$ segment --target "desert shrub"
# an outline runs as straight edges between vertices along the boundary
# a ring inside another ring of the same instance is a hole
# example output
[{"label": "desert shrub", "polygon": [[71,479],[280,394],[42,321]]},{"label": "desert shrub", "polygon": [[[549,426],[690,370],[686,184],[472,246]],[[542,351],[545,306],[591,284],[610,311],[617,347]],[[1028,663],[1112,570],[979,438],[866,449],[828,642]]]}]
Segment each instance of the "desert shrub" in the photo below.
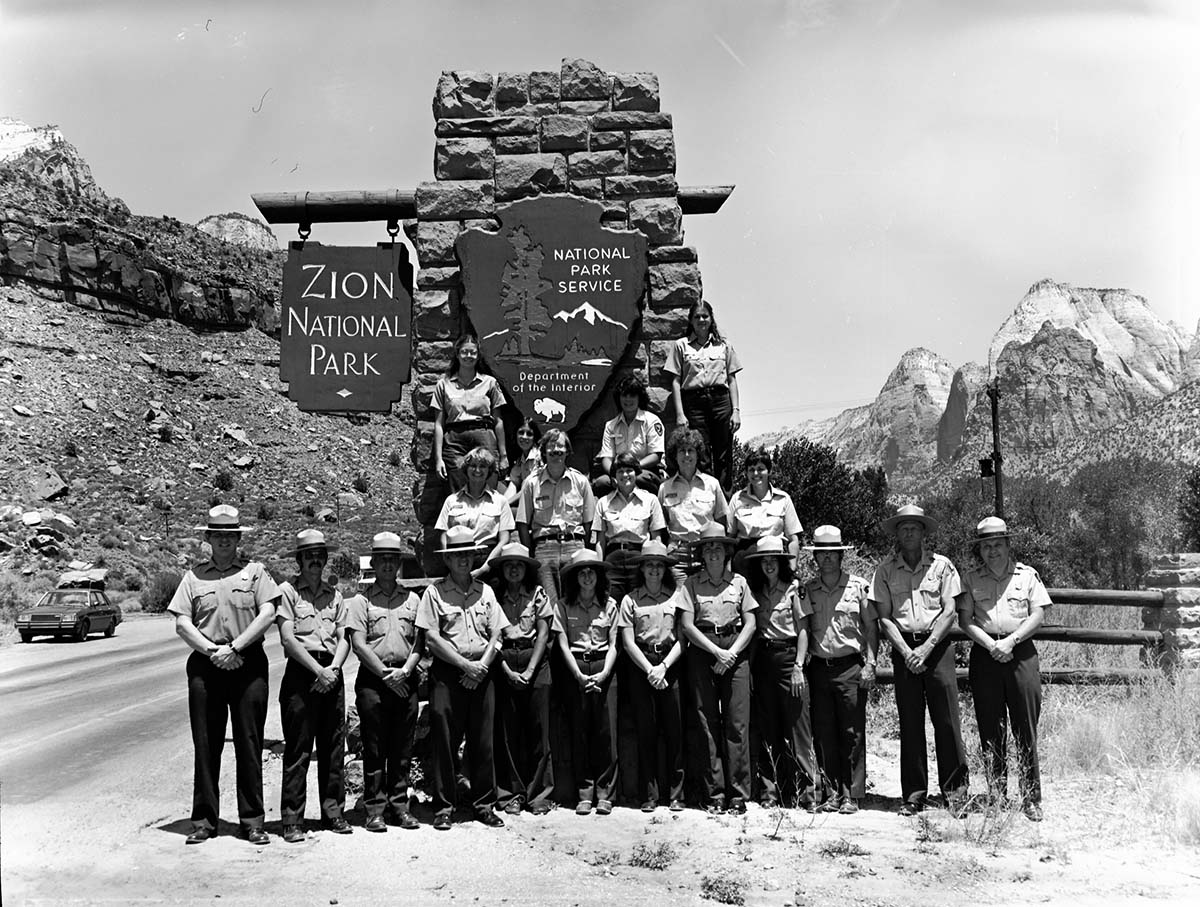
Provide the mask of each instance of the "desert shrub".
[{"label": "desert shrub", "polygon": [[13,575],[4,574],[0,576],[0,622],[10,624],[14,621],[19,610],[33,604],[26,583]]},{"label": "desert shrub", "polygon": [[229,491],[233,489],[234,485],[234,480],[233,476],[228,470],[221,468],[214,474],[213,481],[213,487],[221,491]]},{"label": "desert shrub", "polygon": [[631,866],[660,871],[665,870],[674,862],[678,855],[676,850],[670,843],[660,842],[652,846],[640,843],[634,847],[629,860]]},{"label": "desert shrub", "polygon": [[79,454],[78,446],[74,440],[68,439],[64,444],[62,450],[62,454],[67,457],[76,458]]},{"label": "desert shrub", "polygon": [[356,558],[344,552],[337,552],[328,560],[327,569],[330,574],[339,578],[348,580],[357,577],[359,570]]},{"label": "desert shrub", "polygon": [[153,575],[146,584],[140,596],[143,611],[147,613],[161,613],[165,611],[171,600],[182,578],[177,572],[162,571]]},{"label": "desert shrub", "polygon": [[354,490],[360,493],[367,493],[370,488],[370,481],[366,476],[360,473],[352,480],[352,486]]},{"label": "desert shrub", "polygon": [[393,467],[400,467],[402,460],[401,455],[399,451],[394,449],[389,452],[388,459],[388,463]]},{"label": "desert shrub", "polygon": [[171,443],[175,438],[175,429],[173,425],[167,421],[159,425],[157,434],[161,443]]},{"label": "desert shrub", "polygon": [[99,541],[100,546],[106,549],[113,549],[123,547],[123,543],[119,537],[112,533],[106,533]]},{"label": "desert shrub", "polygon": [[271,500],[263,500],[259,502],[256,512],[257,519],[261,522],[268,522],[275,518],[278,514],[278,504]]},{"label": "desert shrub", "polygon": [[131,592],[140,592],[143,587],[144,582],[142,574],[137,572],[129,572],[124,575],[123,580],[125,590]]},{"label": "desert shrub", "polygon": [[715,901],[722,904],[739,905],[745,905],[745,891],[749,886],[745,878],[736,873],[731,873],[726,875],[702,877],[700,894],[702,898]]},{"label": "desert shrub", "polygon": [[316,511],[312,504],[305,504],[300,509],[300,514],[310,519],[314,518]]}]

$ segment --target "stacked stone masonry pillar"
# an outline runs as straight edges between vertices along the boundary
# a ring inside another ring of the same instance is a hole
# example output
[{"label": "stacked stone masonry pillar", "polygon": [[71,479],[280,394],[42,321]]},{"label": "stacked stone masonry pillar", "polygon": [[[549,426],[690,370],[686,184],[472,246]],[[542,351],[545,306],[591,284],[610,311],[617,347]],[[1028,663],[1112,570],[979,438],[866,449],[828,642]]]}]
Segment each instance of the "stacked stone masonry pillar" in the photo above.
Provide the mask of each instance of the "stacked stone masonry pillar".
[{"label": "stacked stone masonry pillar", "polygon": [[[434,180],[419,184],[416,193],[417,218],[403,225],[416,251],[419,267],[414,298],[413,409],[417,419],[412,458],[419,471],[427,470],[432,440],[430,402],[433,386],[446,367],[454,338],[469,325],[455,240],[467,228],[497,229],[496,208],[519,199],[546,194],[570,194],[600,201],[605,206],[601,222],[616,229],[640,229],[649,240],[648,271],[640,325],[632,332],[630,349],[614,371],[613,382],[628,371],[641,371],[651,389],[652,406],[670,423],[669,380],[662,370],[671,342],[685,334],[687,310],[702,294],[696,250],[684,244],[671,114],[662,112],[656,74],[607,72],[584,60],[563,60],[558,71],[484,73],[449,70],[441,74],[432,104],[435,119]],[[585,471],[598,449],[604,422],[616,413],[609,388],[573,433],[576,466]],[[426,521],[419,504],[417,518]]]},{"label": "stacked stone masonry pillar", "polygon": [[1168,671],[1183,668],[1200,668],[1200,553],[1160,555],[1145,578],[1146,588],[1160,590],[1163,594],[1163,608],[1143,608],[1143,623],[1145,628],[1159,630],[1163,633],[1163,642],[1159,654],[1162,665]]}]

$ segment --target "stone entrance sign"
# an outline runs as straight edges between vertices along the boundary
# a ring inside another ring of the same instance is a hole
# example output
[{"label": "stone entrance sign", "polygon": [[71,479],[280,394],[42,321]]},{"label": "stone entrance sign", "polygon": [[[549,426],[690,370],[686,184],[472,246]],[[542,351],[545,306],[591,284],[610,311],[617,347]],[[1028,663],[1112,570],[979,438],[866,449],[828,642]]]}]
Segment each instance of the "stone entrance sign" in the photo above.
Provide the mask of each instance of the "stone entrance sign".
[{"label": "stone entrance sign", "polygon": [[304,411],[389,411],[392,403],[400,399],[411,368],[412,273],[404,244],[381,244],[377,247],[326,247],[312,241],[292,244],[283,274],[280,337],[280,377],[289,384],[288,396]]},{"label": "stone entrance sign", "polygon": [[483,357],[523,416],[570,431],[601,395],[615,364],[625,355],[645,288],[647,239],[641,231],[602,227],[603,204],[568,196],[547,196],[513,203],[498,209],[499,231],[469,229],[456,239],[465,290],[464,306],[479,337]]}]

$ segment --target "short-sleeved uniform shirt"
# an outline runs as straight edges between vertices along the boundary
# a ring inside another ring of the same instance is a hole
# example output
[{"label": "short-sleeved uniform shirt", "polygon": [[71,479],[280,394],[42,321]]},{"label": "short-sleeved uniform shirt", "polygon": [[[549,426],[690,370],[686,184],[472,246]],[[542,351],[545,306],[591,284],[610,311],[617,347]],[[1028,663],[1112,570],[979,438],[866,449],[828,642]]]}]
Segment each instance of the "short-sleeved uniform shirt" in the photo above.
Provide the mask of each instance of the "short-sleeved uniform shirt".
[{"label": "short-sleeved uniform shirt", "polygon": [[682,338],[676,341],[669,351],[664,368],[666,372],[679,377],[681,390],[688,390],[715,386],[728,387],[730,378],[740,372],[742,367],[735,351],[727,342],[717,342],[711,335],[704,345],[696,345],[692,339]]},{"label": "short-sleeved uniform shirt", "polygon": [[785,584],[777,584],[761,593],[754,596],[758,604],[757,623],[760,636],[764,639],[776,642],[796,642],[798,637],[794,607],[798,609],[802,618],[813,613],[812,604],[808,597],[805,585],[796,578]]},{"label": "short-sleeved uniform shirt", "polygon": [[614,458],[623,453],[630,453],[640,460],[652,454],[662,455],[665,449],[664,428],[661,419],[653,413],[639,409],[632,422],[627,422],[622,412],[605,424],[600,450],[598,456],[602,458]]},{"label": "short-sleeved uniform shirt", "polygon": [[203,562],[185,573],[167,609],[169,613],[187,616],[201,633],[215,644],[222,645],[232,642],[251,625],[258,613],[260,605],[278,598],[280,593],[274,581],[261,563],[237,559],[227,570],[218,569],[211,560]]},{"label": "short-sleeved uniform shirt", "polygon": [[610,644],[610,635],[617,619],[618,603],[611,596],[602,604],[595,598],[587,608],[577,601],[572,602],[562,601],[553,619],[552,630],[556,633],[566,633],[570,651],[579,654],[590,654],[608,651]]},{"label": "short-sleeved uniform shirt", "polygon": [[908,566],[901,553],[892,554],[877,567],[872,582],[870,597],[873,602],[890,604],[892,618],[903,632],[912,633],[928,632],[941,612],[945,598],[954,599],[962,592],[958,572],[949,559],[941,555],[925,552],[915,569]]},{"label": "short-sleeved uniform shirt", "polygon": [[677,594],[675,590],[661,589],[657,595],[652,594],[643,586],[622,598],[616,624],[620,628],[630,627],[633,631],[636,642],[642,648],[657,649],[665,654],[676,641]]},{"label": "short-sleeved uniform shirt", "polygon": [[446,425],[457,422],[490,418],[495,410],[504,404],[503,392],[494,376],[477,373],[469,384],[464,384],[460,375],[441,377],[436,384],[430,405],[433,409],[442,411]]},{"label": "short-sleeved uniform shirt", "polygon": [[758,606],[744,577],[727,569],[724,575],[715,582],[709,578],[706,571],[689,577],[677,599],[677,610],[692,613],[695,625],[711,624],[718,628],[733,624],[740,626],[747,616],[755,612]]},{"label": "short-sleeved uniform shirt", "polygon": [[835,658],[866,653],[866,622],[877,619],[874,607],[869,599],[869,586],[866,579],[842,572],[835,588],[826,588],[818,576],[806,583],[808,595],[813,610],[811,620],[812,655],[827,658]]},{"label": "short-sleeved uniform shirt", "polygon": [[541,586],[535,586],[532,592],[520,591],[514,596],[507,592],[497,598],[508,624],[503,633],[505,641],[525,640],[531,643],[537,638],[537,620],[544,619],[549,623],[553,618],[553,608],[545,591]]},{"label": "short-sleeved uniform shirt", "polygon": [[656,534],[666,527],[665,517],[657,497],[642,489],[635,487],[628,498],[618,489],[602,497],[596,507],[591,530],[610,543],[641,543],[650,539],[652,534]]},{"label": "short-sleeved uniform shirt", "polygon": [[[535,445],[524,458],[520,458],[513,464],[509,475],[509,479],[519,491],[526,480],[543,466],[540,451]],[[514,500],[513,504],[514,508],[518,501]]]},{"label": "short-sleeved uniform shirt", "polygon": [[677,474],[664,481],[658,489],[658,498],[663,509],[671,541],[678,544],[692,544],[699,540],[701,532],[712,522],[727,523],[727,501],[717,478],[697,471],[690,481]]},{"label": "short-sleeved uniform shirt", "polygon": [[959,602],[959,611],[967,613],[985,632],[995,635],[1006,635],[1015,631],[1031,613],[1034,606],[1050,607],[1052,603],[1036,569],[1010,560],[1007,569],[998,579],[984,566],[973,567],[964,573],[963,592],[965,598]]},{"label": "short-sleeved uniform shirt", "polygon": [[516,522],[527,524],[534,539],[544,530],[553,528],[566,532],[585,529],[591,525],[595,514],[595,501],[589,481],[578,470],[568,467],[560,479],[552,478],[547,467],[543,467],[526,481],[520,494]]},{"label": "short-sleeved uniform shirt", "polygon": [[501,531],[515,531],[515,522],[511,508],[501,493],[486,488],[479,497],[472,496],[466,488],[451,494],[445,501],[433,528],[443,531],[456,526],[466,526],[473,530],[473,537],[476,542],[495,539]]},{"label": "short-sleeved uniform shirt", "polygon": [[761,499],[746,488],[739,490],[729,503],[729,533],[736,538],[756,539],[767,536],[777,536],[788,538],[801,532],[802,527],[790,496],[784,491],[771,487]]},{"label": "short-sleeved uniform shirt", "polygon": [[346,626],[346,606],[341,592],[323,580],[315,590],[305,583],[299,575],[290,580],[279,585],[280,597],[277,607],[277,621],[291,620],[294,637],[308,652],[335,654],[337,645],[336,628]]},{"label": "short-sleeved uniform shirt", "polygon": [[367,645],[386,667],[400,666],[409,658],[416,640],[416,623],[419,601],[415,594],[398,586],[389,596],[378,584],[372,584],[366,590],[350,599],[347,605],[346,631],[361,633]]},{"label": "short-sleeved uniform shirt", "polygon": [[493,634],[508,626],[508,620],[500,606],[491,587],[475,579],[464,592],[450,577],[445,577],[427,587],[421,599],[417,617],[417,627],[426,631],[435,630],[464,658],[475,660],[482,656]]}]

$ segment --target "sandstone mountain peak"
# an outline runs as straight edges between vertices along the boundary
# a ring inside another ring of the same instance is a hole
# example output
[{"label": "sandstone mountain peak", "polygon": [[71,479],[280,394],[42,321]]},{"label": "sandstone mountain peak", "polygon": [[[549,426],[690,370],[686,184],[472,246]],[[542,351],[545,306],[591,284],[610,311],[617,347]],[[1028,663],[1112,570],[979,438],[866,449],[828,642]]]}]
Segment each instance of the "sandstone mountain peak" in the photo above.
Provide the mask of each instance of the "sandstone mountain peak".
[{"label": "sandstone mountain peak", "polygon": [[1046,279],[1036,282],[997,332],[989,348],[989,375],[995,377],[1002,352],[1011,343],[1029,343],[1047,322],[1055,328],[1072,330],[1095,345],[1100,360],[1110,369],[1127,373],[1140,392],[1157,396],[1174,392],[1188,380],[1187,354],[1192,342],[1176,327],[1154,313],[1144,298],[1124,289],[1103,289],[1081,288]]},{"label": "sandstone mountain peak", "polygon": [[67,141],[57,126],[33,127],[15,118],[0,116],[0,166],[19,167],[49,187],[97,199],[106,199],[105,193],[96,183],[87,162],[73,145]]},{"label": "sandstone mountain peak", "polygon": [[231,212],[223,214],[211,215],[198,222],[197,228],[209,235],[225,241],[264,251],[274,252],[279,250],[279,244],[275,235],[265,223],[257,219],[238,212]]}]

